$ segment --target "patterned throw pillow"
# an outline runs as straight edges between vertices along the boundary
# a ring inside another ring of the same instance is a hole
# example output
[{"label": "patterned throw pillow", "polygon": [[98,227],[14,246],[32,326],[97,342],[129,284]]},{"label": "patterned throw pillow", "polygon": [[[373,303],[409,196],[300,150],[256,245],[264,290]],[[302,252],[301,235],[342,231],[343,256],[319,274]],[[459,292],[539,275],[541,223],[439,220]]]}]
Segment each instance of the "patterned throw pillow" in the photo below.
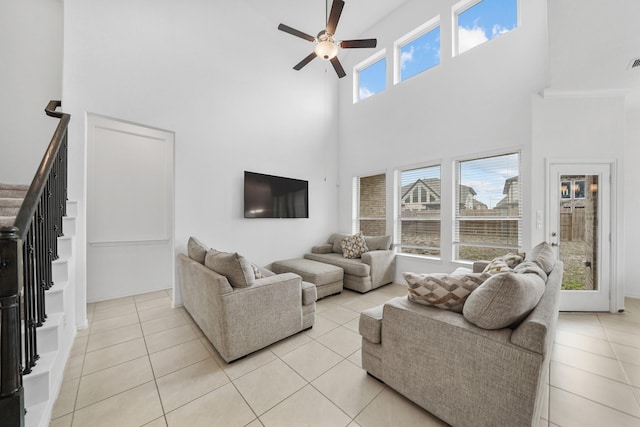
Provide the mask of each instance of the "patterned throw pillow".
[{"label": "patterned throw pillow", "polygon": [[524,254],[518,254],[508,253],[506,255],[494,258],[485,268],[483,271],[484,273],[495,274],[503,272],[512,271],[519,264],[524,260]]},{"label": "patterned throw pillow", "polygon": [[251,266],[253,270],[255,279],[260,279],[265,277],[262,272],[257,265],[253,264],[251,264]]},{"label": "patterned throw pillow", "polygon": [[402,273],[409,286],[409,300],[421,304],[434,306],[439,308],[453,311],[461,314],[467,297],[485,281],[492,276],[488,273],[472,273],[451,275],[439,273],[437,274],[424,274],[408,273]]},{"label": "patterned throw pillow", "polygon": [[341,244],[344,258],[348,258],[351,259],[356,258],[360,258],[362,254],[369,251],[364,238],[360,232],[359,232],[351,236],[346,238],[342,240]]}]

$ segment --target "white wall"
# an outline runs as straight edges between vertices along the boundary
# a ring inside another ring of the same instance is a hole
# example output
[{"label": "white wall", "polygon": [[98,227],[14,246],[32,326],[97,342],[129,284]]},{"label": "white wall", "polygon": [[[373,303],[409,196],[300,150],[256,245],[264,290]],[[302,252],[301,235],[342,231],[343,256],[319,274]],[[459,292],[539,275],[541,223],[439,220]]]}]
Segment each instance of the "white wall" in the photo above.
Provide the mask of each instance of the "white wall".
[{"label": "white wall", "polygon": [[43,111],[49,100],[60,99],[62,92],[62,0],[22,0],[20,1],[4,1],[0,6],[0,54],[2,65],[0,69],[0,91],[2,98],[0,105],[0,182],[26,184],[30,183],[49,143],[58,120],[47,117]]},{"label": "white wall", "polygon": [[619,225],[622,231],[619,238],[623,240],[624,268],[623,282],[625,295],[640,298],[640,270],[637,263],[640,258],[640,225],[638,220],[640,209],[640,168],[636,166],[640,155],[640,111],[635,111],[627,114],[625,139],[623,157],[633,166],[624,168],[624,172],[621,176],[625,186],[623,207],[624,223]]},{"label": "white wall", "polygon": [[[326,239],[336,227],[337,198],[336,193],[337,140],[336,123],[336,79],[321,63],[297,73],[290,68],[300,59],[277,47],[288,35],[277,31],[278,22],[260,16],[244,1],[220,3],[204,0],[172,1],[143,0],[135,1],[66,0],[65,5],[65,66],[63,103],[74,118],[70,136],[74,160],[71,179],[74,184],[74,198],[84,202],[85,113],[90,112],[175,132],[175,235],[177,252],[186,252],[186,241],[191,234],[219,250],[238,251],[260,265],[284,258],[299,257],[313,245]],[[243,174],[245,170],[309,180],[310,218],[293,220],[243,219]]]},{"label": "white wall", "polygon": [[[339,155],[340,187],[340,229],[349,231],[351,227],[351,182],[353,177],[386,170],[388,174],[388,232],[392,232],[392,172],[397,168],[437,161],[442,162],[443,188],[453,188],[453,159],[481,154],[499,153],[516,149],[522,150],[523,193],[530,194],[531,134],[531,94],[548,85],[546,2],[522,0],[520,10],[521,21],[517,29],[453,58],[450,53],[452,40],[451,8],[454,2],[447,0],[427,2],[415,0],[410,2],[362,35],[379,37],[379,48],[387,48],[387,90],[356,104],[352,104],[352,81],[345,78],[340,85],[340,150]],[[393,42],[439,13],[441,17],[441,64],[394,87],[391,77]],[[398,279],[402,271],[452,271],[456,265],[451,262],[452,254],[443,251],[441,262],[402,256],[397,259]],[[453,206],[452,195],[443,193],[442,213],[444,220],[442,226],[443,247],[451,247],[453,231],[451,221]],[[531,222],[531,198],[524,198],[524,228],[529,229]],[[365,57],[359,52],[345,59],[345,69],[349,70]],[[523,244],[525,248],[531,245],[530,234],[525,232]]]}]

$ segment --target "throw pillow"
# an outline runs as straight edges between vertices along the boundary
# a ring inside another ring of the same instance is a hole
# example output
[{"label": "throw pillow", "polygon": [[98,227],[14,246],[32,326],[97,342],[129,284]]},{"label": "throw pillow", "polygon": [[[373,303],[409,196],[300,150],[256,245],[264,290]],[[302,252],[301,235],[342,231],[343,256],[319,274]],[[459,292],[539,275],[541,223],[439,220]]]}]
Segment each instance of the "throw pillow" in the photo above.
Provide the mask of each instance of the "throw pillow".
[{"label": "throw pillow", "polygon": [[333,247],[332,249],[334,253],[343,253],[342,246],[342,241],[346,238],[350,237],[350,235],[349,234],[337,233],[333,233],[329,239],[329,243],[333,243]]},{"label": "throw pillow", "polygon": [[546,242],[542,242],[536,246],[529,252],[525,258],[525,261],[532,261],[537,263],[547,275],[553,270],[556,261],[556,257],[550,245]]},{"label": "throw pillow", "polygon": [[548,277],[547,275],[541,268],[538,264],[532,261],[524,261],[515,267],[513,271],[517,273],[524,274],[530,273],[537,274],[540,278],[546,282]]},{"label": "throw pillow", "polygon": [[465,302],[470,295],[486,280],[491,276],[487,273],[472,273],[451,275],[439,273],[440,274],[418,274],[405,272],[403,275],[409,286],[408,295],[409,300],[421,304],[434,306],[440,308],[462,313]]},{"label": "throw pillow", "polygon": [[252,269],[254,274],[254,278],[256,279],[260,279],[265,277],[262,272],[257,265],[253,264],[251,264]]},{"label": "throw pillow", "polygon": [[508,253],[506,255],[494,258],[485,268],[483,272],[494,274],[507,271],[512,271],[516,266],[522,262],[524,258],[524,254],[518,254]]},{"label": "throw pillow", "polygon": [[354,259],[355,258],[360,258],[362,254],[369,251],[363,236],[360,232],[354,235],[347,238],[342,241],[342,250],[344,258]]},{"label": "throw pillow", "polygon": [[482,272],[490,274],[495,274],[503,272],[512,271],[512,270],[505,261],[501,257],[497,257],[490,261]]},{"label": "throw pillow", "polygon": [[197,262],[201,264],[205,264],[205,259],[208,249],[204,244],[194,237],[190,237],[188,241],[187,250],[189,258],[190,258]]},{"label": "throw pillow", "polygon": [[538,275],[534,273],[527,273],[523,274],[508,272],[503,274],[498,274],[491,276],[468,297],[463,309],[464,318],[482,329],[499,329],[515,325],[524,319],[537,305],[545,290],[545,281]]},{"label": "throw pillow", "polygon": [[255,281],[255,276],[250,262],[245,258],[237,253],[230,253],[222,252],[212,249],[207,254],[205,261],[205,265],[212,270],[226,277],[232,287],[240,288],[249,287],[253,285]]}]

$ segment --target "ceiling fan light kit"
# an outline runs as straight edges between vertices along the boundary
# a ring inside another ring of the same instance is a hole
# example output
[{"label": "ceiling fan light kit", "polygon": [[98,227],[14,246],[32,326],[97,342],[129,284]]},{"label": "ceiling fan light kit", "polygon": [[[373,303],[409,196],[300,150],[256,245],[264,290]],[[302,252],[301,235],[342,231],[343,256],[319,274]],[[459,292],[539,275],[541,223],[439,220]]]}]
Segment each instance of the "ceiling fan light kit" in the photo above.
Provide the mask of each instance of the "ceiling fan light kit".
[{"label": "ceiling fan light kit", "polygon": [[345,3],[343,0],[334,0],[330,12],[325,29],[319,32],[317,38],[295,29],[284,24],[279,24],[278,29],[305,40],[316,43],[315,50],[292,68],[299,71],[316,57],[330,61],[339,78],[346,76],[345,72],[337,57],[339,47],[343,49],[356,48],[375,48],[377,44],[377,39],[349,40],[345,40],[341,42],[335,42],[334,36],[341,13]]}]

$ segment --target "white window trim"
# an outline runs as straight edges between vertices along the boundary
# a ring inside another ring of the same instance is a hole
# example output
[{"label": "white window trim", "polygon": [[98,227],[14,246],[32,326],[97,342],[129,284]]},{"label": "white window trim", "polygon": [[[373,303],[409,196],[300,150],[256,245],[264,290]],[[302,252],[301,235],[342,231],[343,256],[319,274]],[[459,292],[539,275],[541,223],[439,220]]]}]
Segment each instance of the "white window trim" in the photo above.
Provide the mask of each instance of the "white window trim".
[{"label": "white window trim", "polygon": [[384,217],[377,218],[367,217],[360,217],[360,179],[380,175],[385,175],[385,206],[387,205],[388,195],[386,191],[388,174],[387,176],[387,170],[381,171],[371,173],[361,174],[353,177],[352,184],[352,233],[354,234],[360,231],[360,220],[384,220],[386,225],[388,231],[388,213],[386,213]]},{"label": "white window trim", "polygon": [[[398,252],[402,246],[400,241],[401,225],[401,210],[402,184],[401,180],[402,172],[412,170],[440,166],[440,178],[442,184],[443,163],[442,161],[435,161],[426,163],[414,164],[396,168],[394,172],[394,187],[393,232],[394,248],[397,248],[397,254],[422,259],[441,260],[443,252],[442,235],[442,226],[443,216],[442,205],[440,211],[440,247],[435,249],[440,250],[440,256],[426,255]],[[441,201],[442,199],[442,185],[441,183]]]},{"label": "white window trim", "polygon": [[[452,216],[451,254],[453,263],[462,263],[469,262],[469,260],[464,260],[459,258],[458,249],[461,243],[456,240],[456,233],[457,209],[459,185],[458,178],[458,169],[459,163],[478,159],[503,156],[513,154],[518,154],[518,174],[519,178],[518,182],[520,201],[520,212],[518,238],[518,250],[522,250],[523,240],[525,215],[524,214],[524,198],[522,190],[523,186],[523,148],[515,148],[512,150],[504,150],[485,152],[453,159],[452,172],[454,175],[453,183]],[[492,247],[492,245],[477,245],[480,247]],[[501,218],[503,217],[491,217],[491,219]],[[479,220],[483,217],[473,217]],[[469,244],[465,244],[465,246],[474,246]]]},{"label": "white window trim", "polygon": [[[353,102],[354,104],[360,101],[359,96],[360,76],[360,72],[371,65],[386,57],[386,49],[382,49],[356,65],[353,68]],[[386,79],[386,72],[385,74],[385,81]],[[368,174],[363,176],[369,176]]]},{"label": "white window trim", "polygon": [[[460,56],[459,49],[458,24],[458,15],[464,12],[474,6],[483,1],[484,0],[462,0],[452,6],[452,11],[451,15],[452,21],[452,57]],[[516,21],[516,28],[515,28],[509,32],[519,29],[521,25],[521,0],[516,0],[516,8],[517,12]],[[485,44],[492,40],[488,40]]]},{"label": "white window trim", "polygon": [[393,81],[395,85],[401,82],[401,49],[406,45],[412,42],[423,35],[440,26],[440,15],[436,16],[395,41],[394,44],[394,77]]},{"label": "white window trim", "polygon": [[458,56],[459,47],[458,24],[458,15],[479,3],[484,0],[462,0],[452,6],[452,11],[451,15],[452,21],[452,57]]}]

